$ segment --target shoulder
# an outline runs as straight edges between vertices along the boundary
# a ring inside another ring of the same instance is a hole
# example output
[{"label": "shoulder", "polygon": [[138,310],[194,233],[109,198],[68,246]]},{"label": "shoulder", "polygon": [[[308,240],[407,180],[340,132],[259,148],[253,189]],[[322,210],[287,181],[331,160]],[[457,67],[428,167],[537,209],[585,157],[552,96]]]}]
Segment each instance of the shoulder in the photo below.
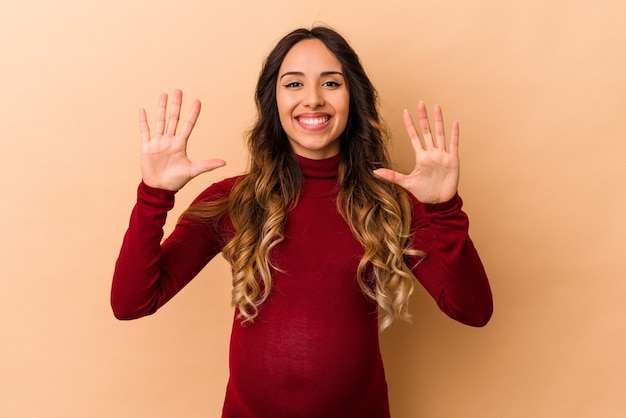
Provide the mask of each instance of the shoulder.
[{"label": "shoulder", "polygon": [[195,198],[193,203],[212,201],[220,200],[228,197],[233,189],[240,181],[246,177],[246,175],[240,175],[233,177],[227,178],[213,184],[208,187]]}]

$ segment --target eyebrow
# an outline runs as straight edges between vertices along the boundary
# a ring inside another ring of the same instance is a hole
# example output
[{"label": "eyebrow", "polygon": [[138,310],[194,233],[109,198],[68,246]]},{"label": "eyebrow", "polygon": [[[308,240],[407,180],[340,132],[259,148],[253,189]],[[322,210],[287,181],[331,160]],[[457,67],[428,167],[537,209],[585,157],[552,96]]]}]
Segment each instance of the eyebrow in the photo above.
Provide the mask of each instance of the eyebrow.
[{"label": "eyebrow", "polygon": [[[321,73],[322,78],[323,77],[331,75],[339,75],[345,78],[344,74],[342,72],[338,71],[326,71]],[[280,77],[281,80],[283,77],[293,75],[298,76],[302,76],[306,75],[302,72],[294,71],[283,73]]]}]

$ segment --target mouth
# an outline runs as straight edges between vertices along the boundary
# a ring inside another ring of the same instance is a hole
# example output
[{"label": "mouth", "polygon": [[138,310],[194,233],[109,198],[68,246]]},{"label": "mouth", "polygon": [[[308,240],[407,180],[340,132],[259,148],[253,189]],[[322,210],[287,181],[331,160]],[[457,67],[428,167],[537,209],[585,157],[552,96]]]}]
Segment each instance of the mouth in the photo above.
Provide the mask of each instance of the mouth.
[{"label": "mouth", "polygon": [[300,116],[295,118],[300,125],[305,128],[310,129],[317,129],[325,127],[328,123],[331,116],[325,115],[323,116],[317,116],[313,117],[309,116]]},{"label": "mouth", "polygon": [[331,115],[318,114],[316,115],[304,115],[296,116],[295,119],[301,129],[310,132],[317,132],[325,130],[330,124]]}]

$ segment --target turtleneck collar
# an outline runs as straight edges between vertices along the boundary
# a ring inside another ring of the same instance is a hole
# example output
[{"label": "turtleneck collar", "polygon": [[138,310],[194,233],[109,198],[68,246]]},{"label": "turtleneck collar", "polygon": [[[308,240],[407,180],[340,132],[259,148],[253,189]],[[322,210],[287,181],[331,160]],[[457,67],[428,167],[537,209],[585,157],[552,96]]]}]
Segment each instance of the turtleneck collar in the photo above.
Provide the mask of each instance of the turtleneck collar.
[{"label": "turtleneck collar", "polygon": [[311,159],[297,155],[298,160],[303,174],[305,178],[320,179],[336,179],[338,175],[338,170],[340,158],[340,154],[329,158],[318,160]]}]

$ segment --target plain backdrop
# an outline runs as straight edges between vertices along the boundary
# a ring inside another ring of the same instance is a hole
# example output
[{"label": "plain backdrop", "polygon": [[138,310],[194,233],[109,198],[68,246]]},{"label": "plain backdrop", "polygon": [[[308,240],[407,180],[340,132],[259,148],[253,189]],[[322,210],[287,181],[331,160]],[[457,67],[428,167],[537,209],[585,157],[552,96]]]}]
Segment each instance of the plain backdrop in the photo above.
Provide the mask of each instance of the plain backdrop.
[{"label": "plain backdrop", "polygon": [[414,109],[418,101],[442,104],[448,128],[454,118],[460,120],[462,165],[460,192],[471,221],[471,233],[491,279],[495,301],[494,319],[483,329],[467,328],[445,317],[422,289],[412,299],[413,324],[397,323],[381,336],[393,417],[459,418],[626,417],[626,194],[626,31],[624,2],[617,0],[536,2],[517,0],[320,1],[80,0],[22,0],[0,4],[0,222],[0,417],[216,417],[220,414],[228,372],[227,354],[232,318],[229,268],[219,256],[186,288],[156,315],[131,322],[115,321],[109,306],[110,279],[140,179],[137,110],[145,106],[151,119],[159,93],[183,89],[187,106],[196,97],[204,106],[188,150],[192,159],[224,158],[228,166],[198,178],[180,192],[166,228],[170,231],[178,214],[210,183],[244,171],[247,163],[243,137],[254,117],[253,91],[262,61],[279,38],[296,27],[324,23],[341,31],[358,52],[381,97],[382,114],[393,132],[393,156],[399,170],[409,170],[413,161],[401,121],[402,108]]}]

